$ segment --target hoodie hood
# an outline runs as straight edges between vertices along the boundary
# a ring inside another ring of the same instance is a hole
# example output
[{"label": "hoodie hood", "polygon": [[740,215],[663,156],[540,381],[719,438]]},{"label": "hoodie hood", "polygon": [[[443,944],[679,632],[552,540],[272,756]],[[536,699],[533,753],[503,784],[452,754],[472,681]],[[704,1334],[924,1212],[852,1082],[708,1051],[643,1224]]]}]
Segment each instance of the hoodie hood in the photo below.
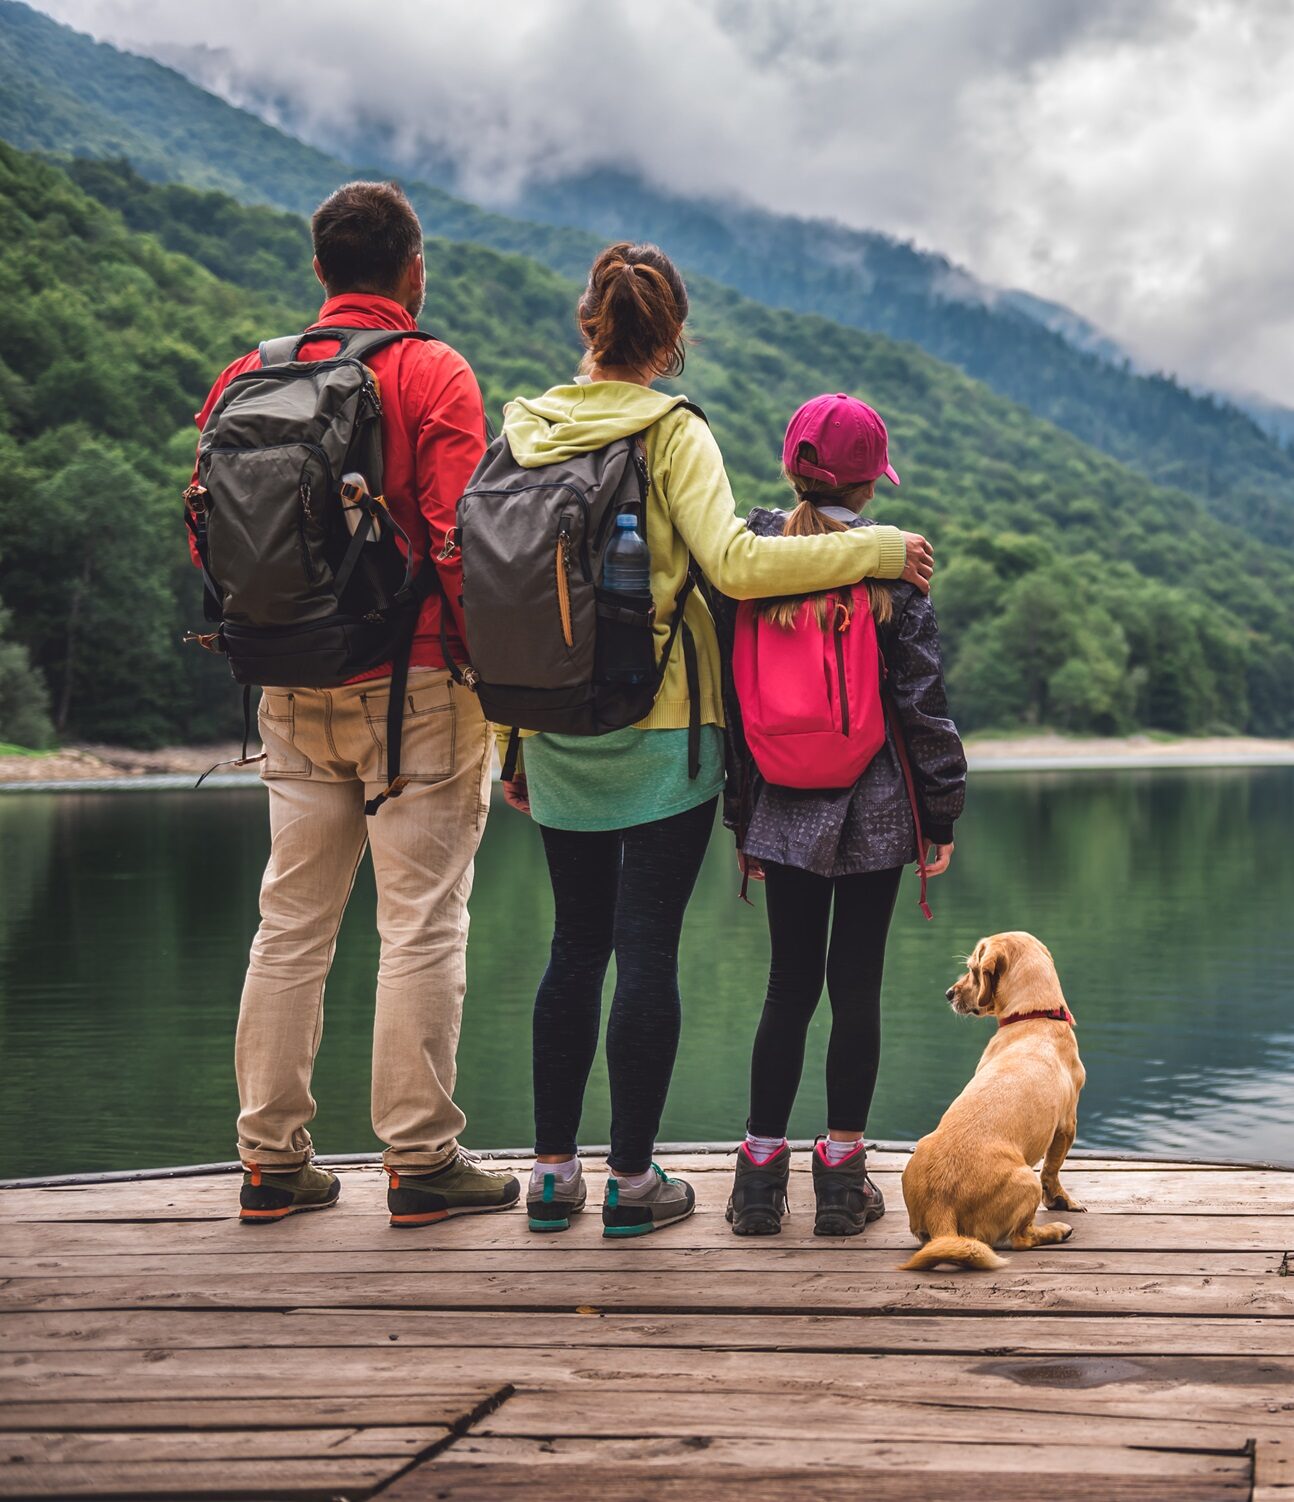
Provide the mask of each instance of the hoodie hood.
[{"label": "hoodie hood", "polygon": [[600,381],[557,386],[537,398],[519,398],[505,406],[503,427],[514,461],[525,468],[535,468],[563,461],[604,448],[613,441],[644,431],[687,399],[680,395],[667,395],[630,382]]}]

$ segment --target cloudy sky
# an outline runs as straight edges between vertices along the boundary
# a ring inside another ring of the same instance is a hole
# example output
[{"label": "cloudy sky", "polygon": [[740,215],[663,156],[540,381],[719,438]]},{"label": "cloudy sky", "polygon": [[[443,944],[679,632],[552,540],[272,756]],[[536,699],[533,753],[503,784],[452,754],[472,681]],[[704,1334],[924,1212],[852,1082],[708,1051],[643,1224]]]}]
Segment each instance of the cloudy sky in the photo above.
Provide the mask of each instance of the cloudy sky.
[{"label": "cloudy sky", "polygon": [[201,7],[164,0],[35,0],[41,10],[98,36],[176,65],[236,103],[276,101],[302,132],[327,145],[338,116],[369,119],[392,133],[413,172],[428,152],[448,152],[460,165],[473,197],[502,205],[519,182],[608,163],[633,169],[676,192],[738,196],[772,209],[883,230],[945,253],[988,281],[1062,301],[1105,329],[1141,360],[1199,382],[1294,403],[1294,10],[1292,0],[651,0],[380,0],[227,0]]}]

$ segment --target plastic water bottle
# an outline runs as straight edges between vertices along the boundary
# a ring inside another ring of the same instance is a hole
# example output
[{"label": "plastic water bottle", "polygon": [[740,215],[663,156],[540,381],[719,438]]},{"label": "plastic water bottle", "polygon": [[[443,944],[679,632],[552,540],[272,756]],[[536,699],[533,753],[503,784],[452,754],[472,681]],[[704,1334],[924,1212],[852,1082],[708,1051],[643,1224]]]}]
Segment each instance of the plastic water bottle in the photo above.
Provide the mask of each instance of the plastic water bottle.
[{"label": "plastic water bottle", "polygon": [[605,551],[602,584],[605,589],[627,594],[650,594],[650,554],[647,544],[637,530],[636,518],[632,512],[622,512],[617,517],[614,531]]},{"label": "plastic water bottle", "polygon": [[615,528],[604,553],[602,589],[627,597],[615,618],[602,621],[599,626],[599,649],[604,682],[633,685],[651,683],[655,677],[655,662],[653,642],[653,610],[650,589],[650,552],[638,530],[633,512],[622,512],[616,516]]}]

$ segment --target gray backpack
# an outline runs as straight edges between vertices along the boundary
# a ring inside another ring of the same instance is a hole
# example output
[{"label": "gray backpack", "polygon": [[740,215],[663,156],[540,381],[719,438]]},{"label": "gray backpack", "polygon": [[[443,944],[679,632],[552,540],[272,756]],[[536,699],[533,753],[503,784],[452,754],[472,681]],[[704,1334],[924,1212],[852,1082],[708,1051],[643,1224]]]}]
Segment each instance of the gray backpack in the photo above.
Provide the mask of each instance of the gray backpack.
[{"label": "gray backpack", "polygon": [[488,719],[514,729],[503,768],[506,780],[515,769],[517,732],[523,729],[595,736],[636,724],[651,710],[677,638],[681,635],[691,704],[689,772],[699,775],[699,678],[694,640],[683,618],[685,602],[698,582],[694,564],[675,600],[669,635],[658,662],[654,645],[655,612],[650,593],[622,594],[603,587],[604,555],[621,513],[633,512],[643,538],[649,478],[640,436],[618,439],[602,449],[536,469],[523,468],[513,459],[505,433],[492,443],[458,504],[454,545],[462,551],[464,613],[476,690]]},{"label": "gray backpack", "polygon": [[[382,497],[381,397],[365,358],[398,340],[432,338],[419,331],[320,328],[260,344],[261,366],[230,380],[207,420],[200,439],[196,482],[186,492],[186,518],[203,571],[205,617],[218,628],[193,638],[225,655],[235,680],[244,686],[244,761],[250,728],[250,686],[335,687],[388,661],[392,664],[387,748],[388,788],[366,806],[371,814],[406,784],[399,774],[401,728],[410,650],[422,600],[441,580],[430,559],[419,568],[408,537],[395,521]],[[323,360],[298,360],[301,345],[319,339],[337,339],[338,353]]]}]

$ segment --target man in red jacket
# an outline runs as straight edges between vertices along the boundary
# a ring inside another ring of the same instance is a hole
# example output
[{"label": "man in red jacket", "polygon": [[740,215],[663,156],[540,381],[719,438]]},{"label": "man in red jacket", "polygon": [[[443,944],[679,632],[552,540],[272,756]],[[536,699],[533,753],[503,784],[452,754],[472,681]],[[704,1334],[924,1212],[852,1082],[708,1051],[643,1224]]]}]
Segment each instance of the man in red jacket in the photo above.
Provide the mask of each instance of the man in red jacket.
[{"label": "man in red jacket", "polygon": [[[519,1196],[516,1178],[486,1171],[457,1147],[466,1119],[453,1101],[473,863],[488,809],[492,737],[475,696],[452,680],[441,647],[442,594],[432,590],[421,609],[411,655],[400,762],[405,791],[366,819],[365,800],[383,788],[389,664],[337,689],[265,689],[258,715],[270,809],[271,852],[261,891],[261,922],[252,947],[237,1029],[238,1140],[245,1171],[240,1200],[243,1220],[270,1221],[337,1201],[338,1178],[313,1164],[308,1123],[316,1113],[310,1080],[322,1030],[323,995],[339,926],[366,845],[371,845],[381,943],[373,1040],[372,1121],[385,1150],[392,1224],[423,1225],[458,1213],[506,1208]],[[444,343],[402,340],[383,347],[367,359],[381,390],[385,499],[425,567],[438,567],[453,616],[446,629],[452,657],[462,653],[461,564],[439,558],[459,497],[484,450],[485,426],[481,395],[468,362]],[[355,182],[336,190],[313,215],[314,270],[327,295],[316,326],[413,330],[426,293],[421,226],[406,196],[394,184]],[[196,418],[202,428],[228,381],[261,363],[253,352],[225,369]],[[301,359],[324,358],[337,352],[335,338],[303,344]]]}]

